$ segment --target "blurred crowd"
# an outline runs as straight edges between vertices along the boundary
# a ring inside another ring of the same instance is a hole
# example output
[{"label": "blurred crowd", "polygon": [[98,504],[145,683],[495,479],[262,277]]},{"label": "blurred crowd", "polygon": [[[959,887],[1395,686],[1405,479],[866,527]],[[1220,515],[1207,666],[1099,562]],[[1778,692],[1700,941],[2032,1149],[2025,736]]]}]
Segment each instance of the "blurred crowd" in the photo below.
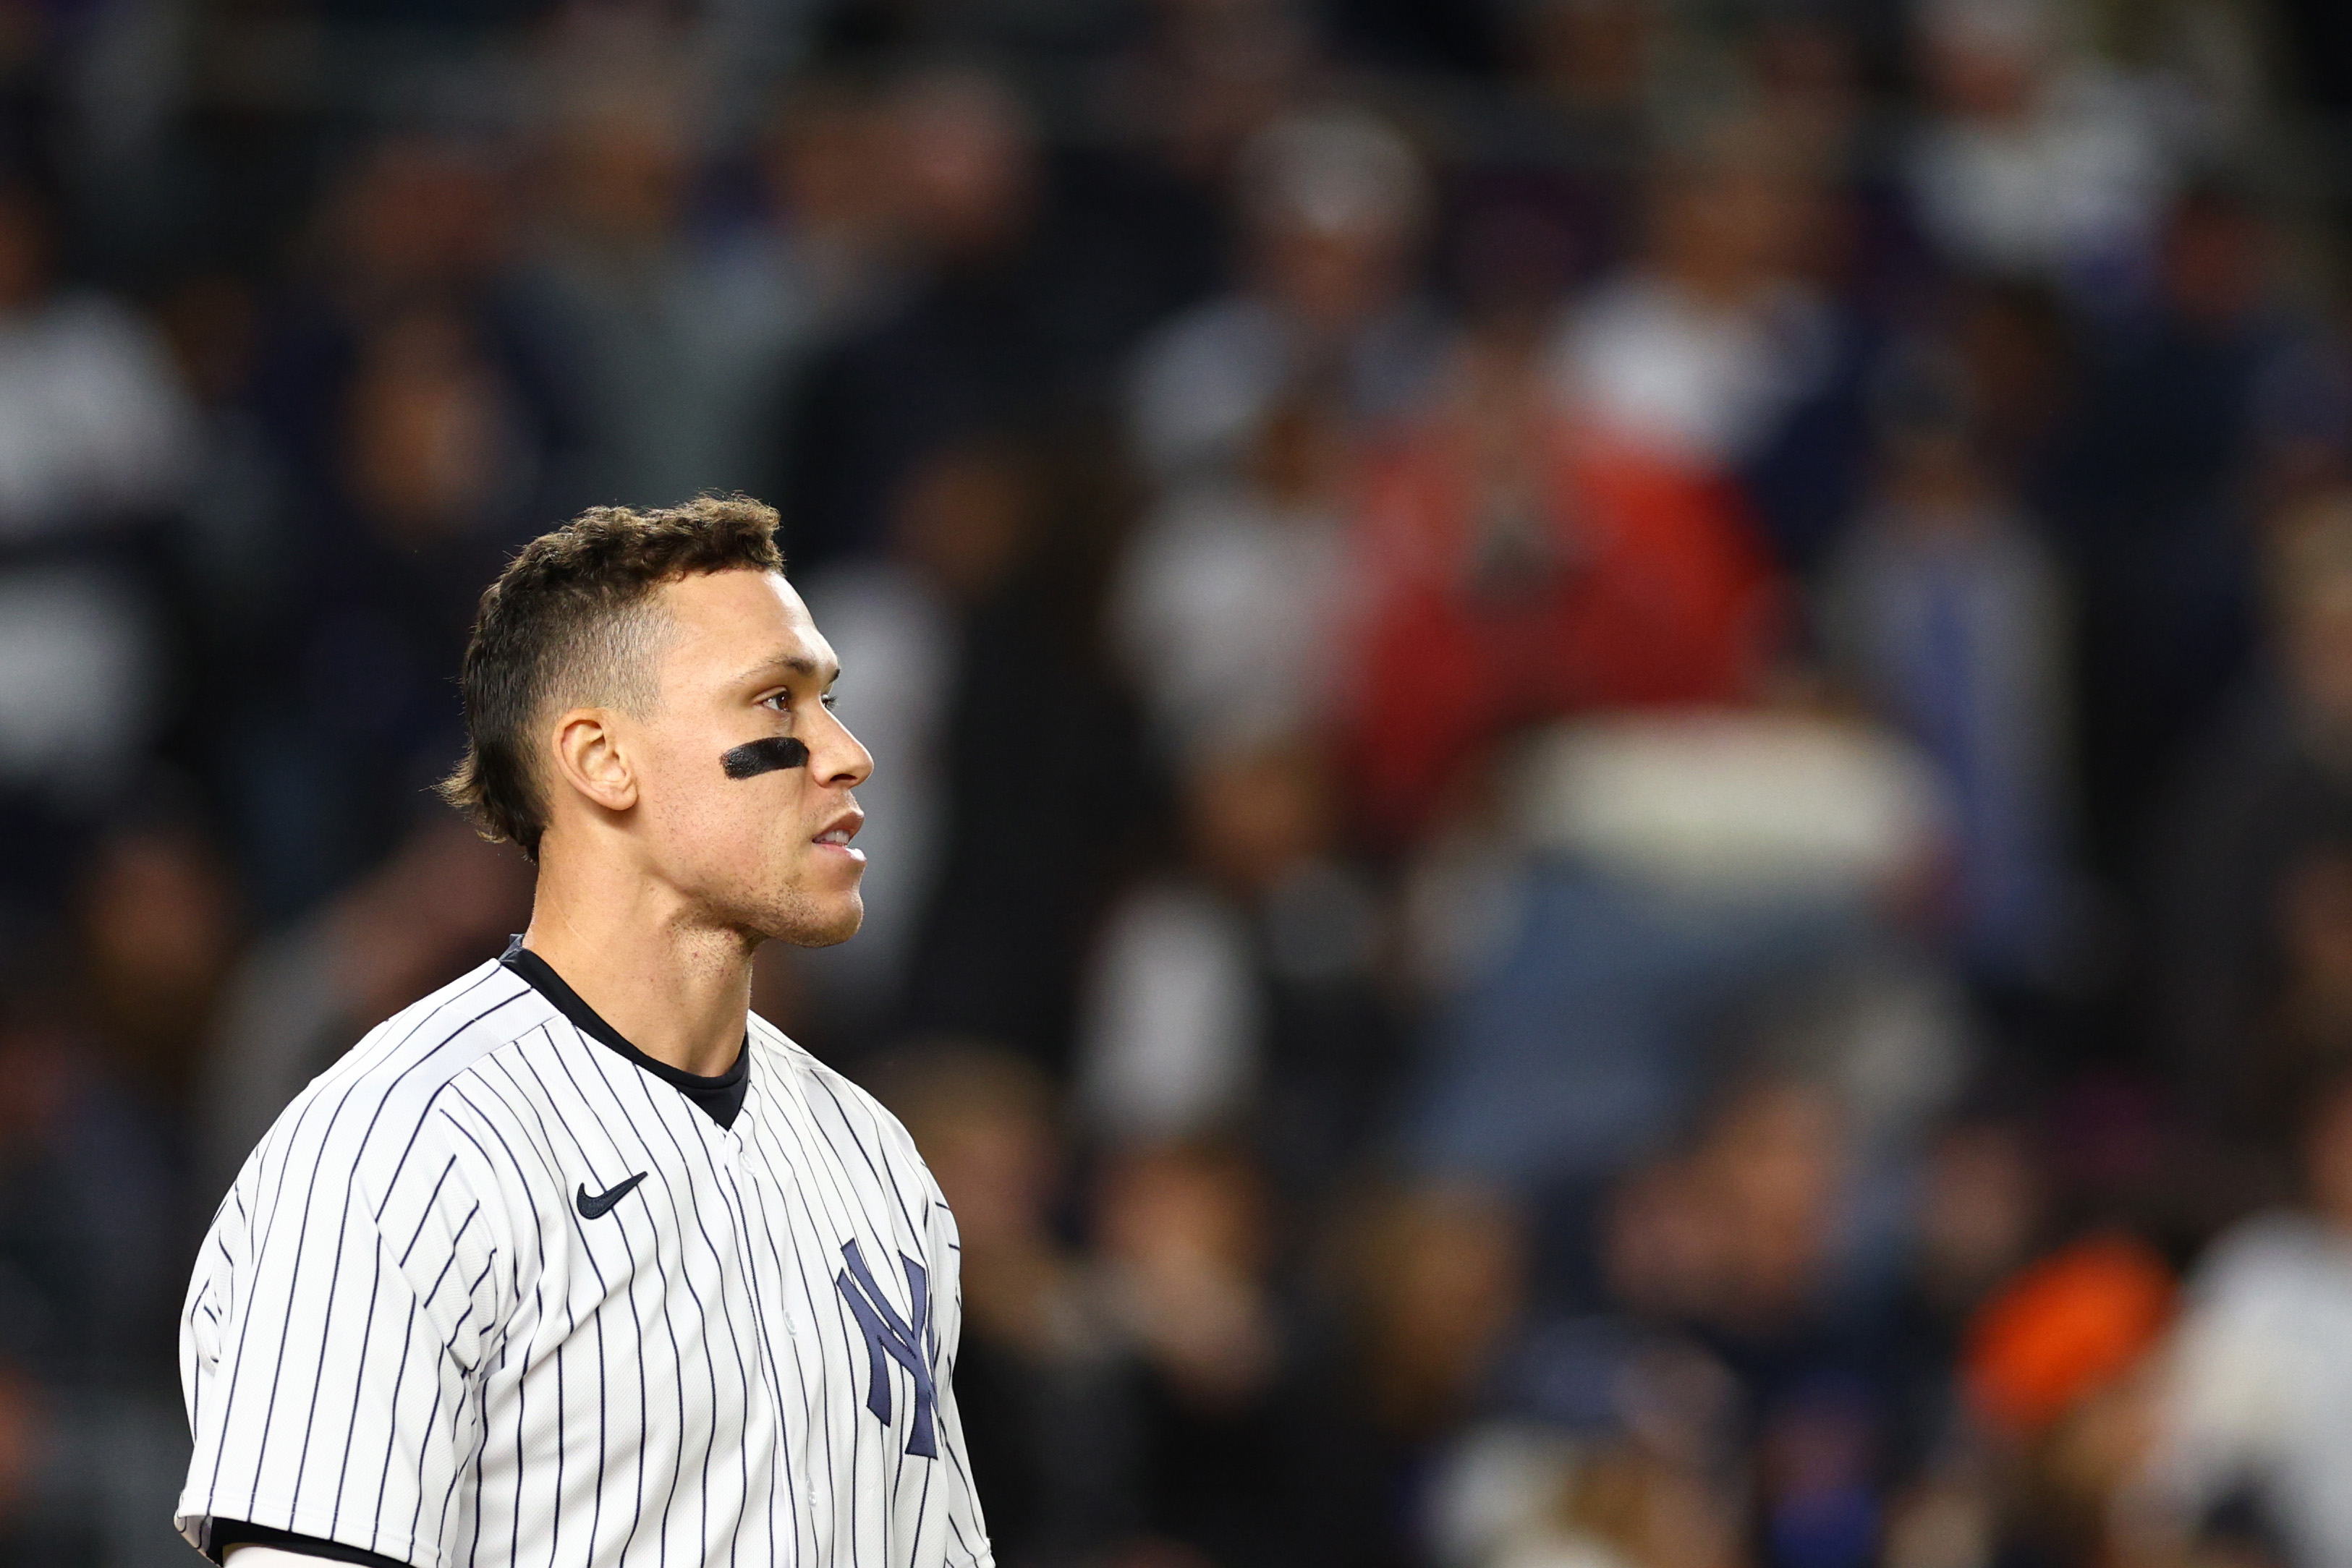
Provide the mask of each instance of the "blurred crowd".
[{"label": "blurred crowd", "polygon": [[527,919],[530,873],[425,793],[459,746],[454,673],[478,595],[509,550],[584,506],[742,489],[781,507],[792,573],[843,658],[840,712],[873,751],[866,932],[842,949],[761,954],[758,1008],[903,1116],[958,1212],[966,1251],[959,1394],[1000,1563],[1022,1568],[2352,1568],[2352,25],[2330,0],[11,0],[0,5],[0,1563],[70,1568],[184,1561],[167,1519],[184,1458],[171,1324],[202,1224],[278,1108],[379,1018],[495,953]]}]

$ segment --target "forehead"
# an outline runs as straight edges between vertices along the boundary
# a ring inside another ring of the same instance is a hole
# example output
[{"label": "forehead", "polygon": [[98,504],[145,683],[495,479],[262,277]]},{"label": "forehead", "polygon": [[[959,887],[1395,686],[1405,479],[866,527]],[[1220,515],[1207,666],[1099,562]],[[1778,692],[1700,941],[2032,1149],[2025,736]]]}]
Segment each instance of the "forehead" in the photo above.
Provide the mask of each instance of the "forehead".
[{"label": "forehead", "polygon": [[765,666],[809,664],[828,677],[837,664],[833,649],[816,629],[800,595],[781,574],[741,570],[688,576],[663,586],[660,601],[674,628],[666,660],[666,675],[697,682],[725,681]]}]

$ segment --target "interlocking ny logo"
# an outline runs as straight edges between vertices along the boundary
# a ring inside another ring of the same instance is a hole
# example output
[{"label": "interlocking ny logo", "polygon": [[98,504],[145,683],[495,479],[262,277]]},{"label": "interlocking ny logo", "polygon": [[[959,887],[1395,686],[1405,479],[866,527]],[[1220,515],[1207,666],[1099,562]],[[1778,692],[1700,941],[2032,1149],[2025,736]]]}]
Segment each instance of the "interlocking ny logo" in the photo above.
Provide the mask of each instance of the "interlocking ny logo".
[{"label": "interlocking ny logo", "polygon": [[864,1336],[869,1358],[868,1410],[887,1425],[893,1417],[893,1380],[887,1362],[896,1361],[914,1380],[915,1406],[906,1453],[929,1458],[937,1458],[934,1420],[938,1389],[927,1349],[929,1308],[927,1270],[914,1260],[899,1255],[910,1291],[911,1324],[892,1307],[868,1270],[855,1239],[842,1248],[846,1265],[835,1281]]}]

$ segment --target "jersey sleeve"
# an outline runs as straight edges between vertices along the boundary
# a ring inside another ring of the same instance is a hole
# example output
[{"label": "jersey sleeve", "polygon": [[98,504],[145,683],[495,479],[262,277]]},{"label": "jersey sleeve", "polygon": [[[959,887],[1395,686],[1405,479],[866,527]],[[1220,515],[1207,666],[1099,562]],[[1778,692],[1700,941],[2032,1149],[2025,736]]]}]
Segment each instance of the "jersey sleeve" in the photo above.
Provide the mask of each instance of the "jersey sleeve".
[{"label": "jersey sleeve", "polygon": [[339,1143],[336,1106],[299,1101],[248,1162],[206,1238],[182,1322],[180,1363],[194,1452],[174,1521],[192,1543],[209,1552],[213,1521],[239,1521],[358,1548],[423,1568],[442,1568],[444,1531],[458,1477],[480,1439],[479,1380],[509,1312],[510,1259],[491,1183],[462,1130],[429,1105],[411,1127],[373,1128]]},{"label": "jersey sleeve", "polygon": [[993,1558],[972,1478],[954,1386],[953,1372],[960,1343],[962,1307],[960,1235],[954,1216],[934,1187],[930,1197],[930,1251],[937,1264],[931,1274],[931,1310],[938,1334],[937,1418],[941,1458],[945,1465],[947,1535],[946,1563],[950,1568],[992,1568]]}]

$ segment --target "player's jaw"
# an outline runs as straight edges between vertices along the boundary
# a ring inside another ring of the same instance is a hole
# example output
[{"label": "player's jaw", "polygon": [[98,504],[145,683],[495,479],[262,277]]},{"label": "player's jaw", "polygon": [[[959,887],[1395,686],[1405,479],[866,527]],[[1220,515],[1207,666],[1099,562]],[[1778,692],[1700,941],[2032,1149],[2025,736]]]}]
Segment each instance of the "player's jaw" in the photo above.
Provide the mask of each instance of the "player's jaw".
[{"label": "player's jaw", "polygon": [[830,946],[846,939],[856,932],[863,919],[862,881],[866,864],[866,853],[850,842],[864,823],[864,813],[844,791],[812,810],[794,811],[772,825],[766,840],[770,849],[761,879],[770,891],[755,900],[759,915],[751,923],[764,936],[804,946]]}]

